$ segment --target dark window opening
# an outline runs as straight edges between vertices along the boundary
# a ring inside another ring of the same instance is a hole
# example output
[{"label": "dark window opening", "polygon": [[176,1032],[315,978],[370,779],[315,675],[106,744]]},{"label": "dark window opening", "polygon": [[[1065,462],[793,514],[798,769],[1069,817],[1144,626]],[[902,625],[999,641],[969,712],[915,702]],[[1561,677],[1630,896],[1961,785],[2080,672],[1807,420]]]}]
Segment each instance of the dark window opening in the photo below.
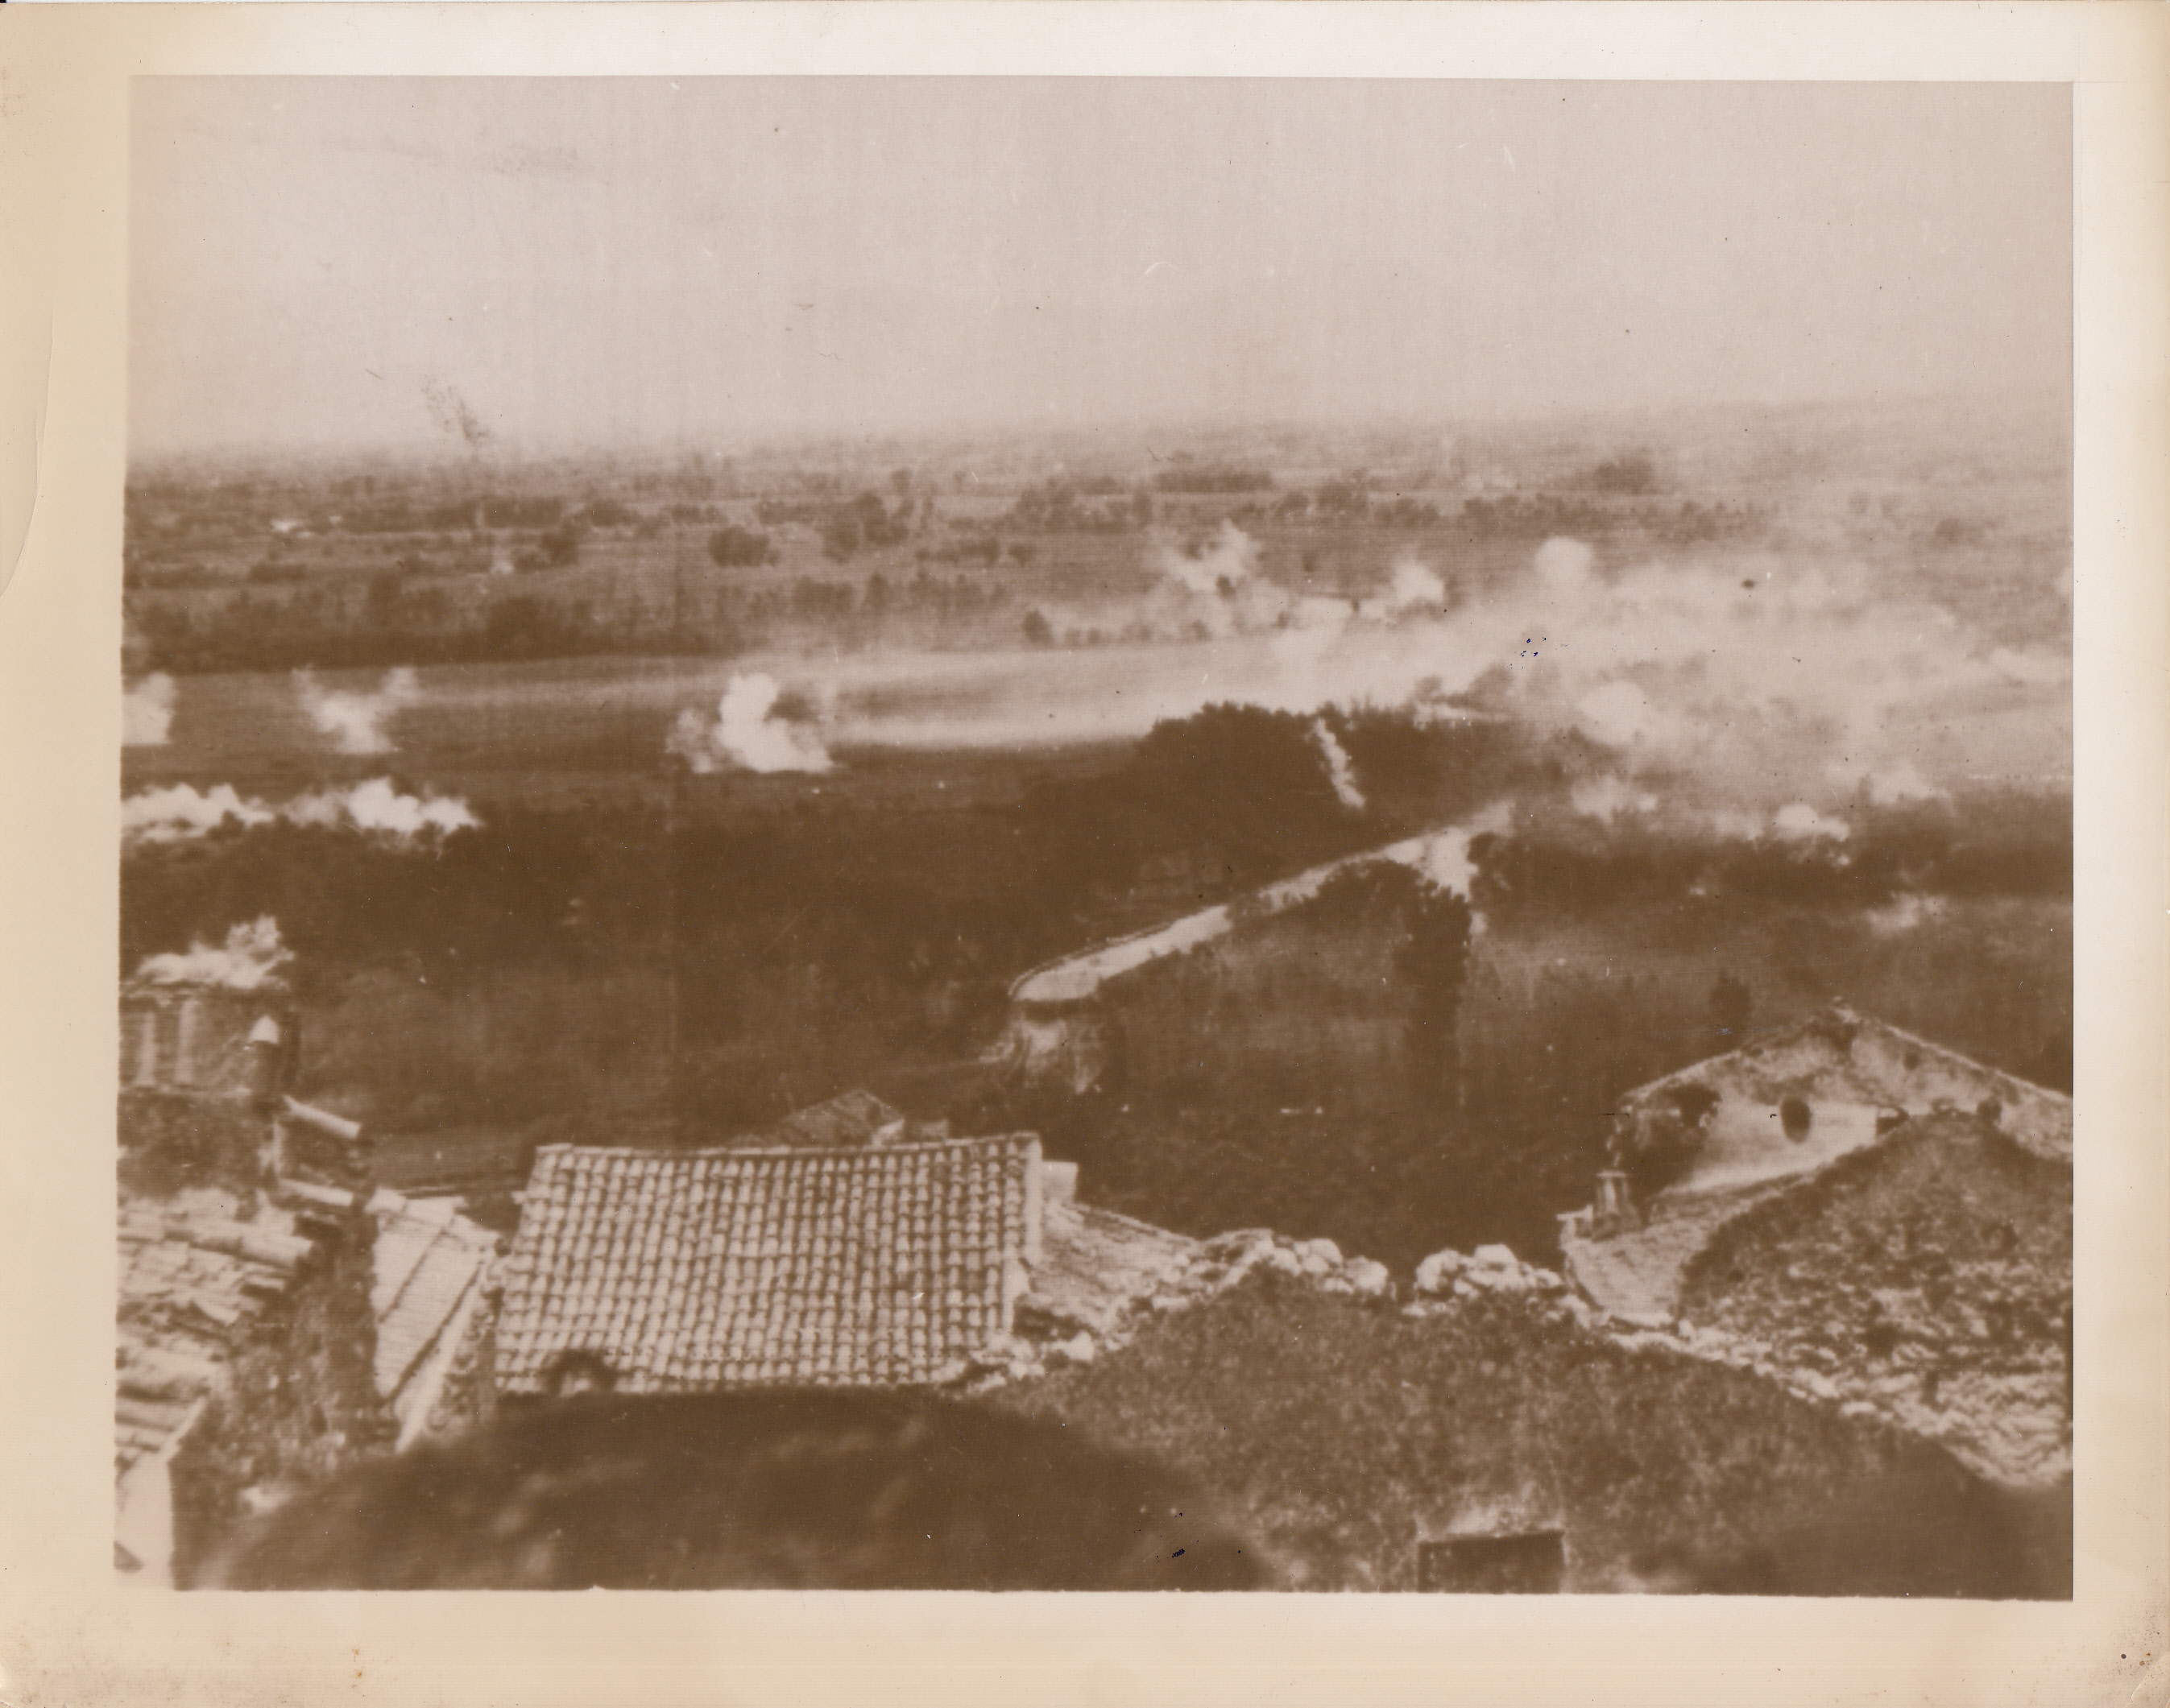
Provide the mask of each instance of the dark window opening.
[{"label": "dark window opening", "polygon": [[1472,1535],[1422,1541],[1418,1544],[1418,1589],[1424,1593],[1550,1594],[1560,1593],[1564,1572],[1564,1532],[1553,1529],[1501,1535]]}]

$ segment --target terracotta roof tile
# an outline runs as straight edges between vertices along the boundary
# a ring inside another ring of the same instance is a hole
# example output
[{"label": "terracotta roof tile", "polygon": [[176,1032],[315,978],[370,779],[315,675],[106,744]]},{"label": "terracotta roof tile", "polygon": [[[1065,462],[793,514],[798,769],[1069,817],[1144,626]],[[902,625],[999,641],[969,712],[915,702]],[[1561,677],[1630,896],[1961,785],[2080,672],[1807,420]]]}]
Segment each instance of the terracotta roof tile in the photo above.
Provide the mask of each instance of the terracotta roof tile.
[{"label": "terracotta roof tile", "polygon": [[506,1275],[497,1357],[500,1383],[510,1391],[537,1391],[552,1360],[569,1351],[594,1352],[617,1372],[622,1387],[642,1391],[785,1382],[885,1385],[917,1383],[1008,1331],[1012,1299],[1005,1269],[1027,1257],[1029,1185],[1038,1141],[1019,1136],[839,1151],[725,1150],[663,1155],[607,1148],[548,1147],[538,1152]]},{"label": "terracotta roof tile", "polygon": [[116,1350],[116,1467],[124,1470],[139,1456],[158,1450],[221,1380],[236,1340],[288,1286],[313,1241],[289,1212],[266,1204],[248,1221],[238,1220],[235,1199],[215,1190],[194,1190],[169,1198],[124,1200],[119,1215],[120,1277]]}]

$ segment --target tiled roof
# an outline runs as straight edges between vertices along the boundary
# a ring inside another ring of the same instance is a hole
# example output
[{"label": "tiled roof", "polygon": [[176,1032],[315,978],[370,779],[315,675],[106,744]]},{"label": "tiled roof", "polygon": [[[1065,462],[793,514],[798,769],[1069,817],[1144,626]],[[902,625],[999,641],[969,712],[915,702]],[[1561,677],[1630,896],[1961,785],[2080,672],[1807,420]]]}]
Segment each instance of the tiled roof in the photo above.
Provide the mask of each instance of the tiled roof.
[{"label": "tiled roof", "polygon": [[856,1150],[726,1150],[676,1154],[554,1145],[538,1150],[507,1272],[496,1353],[500,1386],[513,1393],[540,1390],[552,1361],[569,1351],[596,1353],[615,1371],[621,1390],[660,1392],[761,1384],[920,1384],[1005,1333],[1036,1241],[1038,1140],[1018,1136]]},{"label": "tiled roof", "polygon": [[232,1193],[199,1188],[169,1198],[125,1199],[120,1207],[116,1406],[116,1472],[163,1447],[222,1380],[233,1349],[268,1306],[281,1296],[313,1246],[307,1214],[266,1204],[241,1220],[242,1202]]},{"label": "tiled roof", "polygon": [[371,1298],[377,1320],[376,1376],[380,1393],[395,1395],[408,1383],[471,1287],[481,1279],[494,1249],[494,1236],[457,1213],[456,1199],[409,1199],[381,1188],[367,1204],[377,1221]]}]

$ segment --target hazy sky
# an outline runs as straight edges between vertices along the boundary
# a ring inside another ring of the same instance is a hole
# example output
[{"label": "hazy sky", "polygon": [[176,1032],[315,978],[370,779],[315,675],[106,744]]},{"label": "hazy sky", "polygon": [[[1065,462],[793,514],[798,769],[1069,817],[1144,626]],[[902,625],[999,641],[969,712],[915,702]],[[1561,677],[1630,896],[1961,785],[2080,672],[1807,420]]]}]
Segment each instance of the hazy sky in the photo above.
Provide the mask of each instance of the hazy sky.
[{"label": "hazy sky", "polygon": [[893,78],[481,79],[143,79],[135,92],[131,437],[137,451],[457,445],[462,406],[502,445],[559,446],[754,434],[1199,421],[1411,419],[2064,386],[2070,345],[2071,105],[2063,86],[1502,83]]}]

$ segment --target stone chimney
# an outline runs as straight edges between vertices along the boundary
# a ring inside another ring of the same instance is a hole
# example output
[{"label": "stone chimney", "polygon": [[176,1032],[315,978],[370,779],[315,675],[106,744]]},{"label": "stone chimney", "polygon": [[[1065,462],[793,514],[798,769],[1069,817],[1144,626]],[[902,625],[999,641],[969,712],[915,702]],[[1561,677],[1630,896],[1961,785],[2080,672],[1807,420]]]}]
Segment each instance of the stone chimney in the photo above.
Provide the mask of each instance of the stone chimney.
[{"label": "stone chimney", "polygon": [[212,984],[154,982],[138,979],[124,986],[121,995],[120,1079],[123,1092],[147,1089],[240,1100],[261,1108],[271,1108],[291,1080],[294,1061],[293,1003],[284,985],[268,984],[244,990]]},{"label": "stone chimney", "polygon": [[1611,1169],[1599,1172],[1595,1200],[1591,1209],[1590,1225],[1593,1234],[1600,1237],[1638,1228],[1641,1221],[1634,1204],[1626,1171]]}]

